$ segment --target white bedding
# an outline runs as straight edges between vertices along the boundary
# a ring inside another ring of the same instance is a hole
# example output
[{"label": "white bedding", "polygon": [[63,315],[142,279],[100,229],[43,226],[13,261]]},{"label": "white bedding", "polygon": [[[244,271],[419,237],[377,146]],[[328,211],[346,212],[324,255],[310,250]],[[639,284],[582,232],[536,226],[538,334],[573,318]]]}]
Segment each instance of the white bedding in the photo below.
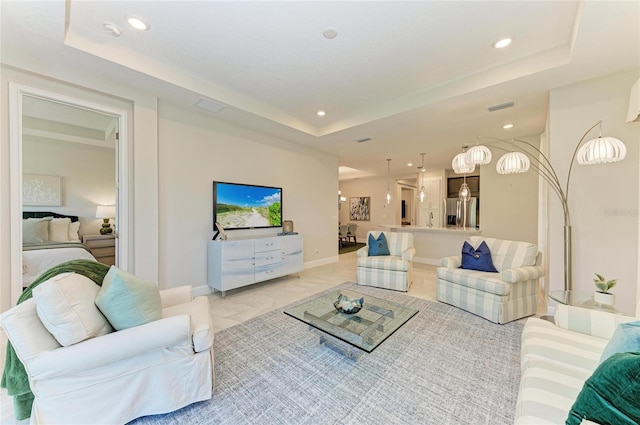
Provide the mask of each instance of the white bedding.
[{"label": "white bedding", "polygon": [[42,249],[23,251],[23,287],[27,287],[38,277],[43,273],[54,266],[73,259],[85,259],[97,261],[88,251],[83,248],[77,247],[69,247],[67,248],[58,248]]}]

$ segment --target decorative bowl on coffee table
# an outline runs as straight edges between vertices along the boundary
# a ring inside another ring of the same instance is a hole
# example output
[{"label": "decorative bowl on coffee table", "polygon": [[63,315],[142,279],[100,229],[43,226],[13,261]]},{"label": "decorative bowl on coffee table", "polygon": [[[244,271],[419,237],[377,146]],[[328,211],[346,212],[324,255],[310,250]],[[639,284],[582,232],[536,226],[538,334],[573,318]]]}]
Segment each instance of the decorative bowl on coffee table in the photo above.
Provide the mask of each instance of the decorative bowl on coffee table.
[{"label": "decorative bowl on coffee table", "polygon": [[336,300],[333,304],[337,311],[346,314],[355,314],[361,310],[364,302],[364,298],[362,297],[358,299],[350,299],[341,293],[340,293],[337,302]]}]

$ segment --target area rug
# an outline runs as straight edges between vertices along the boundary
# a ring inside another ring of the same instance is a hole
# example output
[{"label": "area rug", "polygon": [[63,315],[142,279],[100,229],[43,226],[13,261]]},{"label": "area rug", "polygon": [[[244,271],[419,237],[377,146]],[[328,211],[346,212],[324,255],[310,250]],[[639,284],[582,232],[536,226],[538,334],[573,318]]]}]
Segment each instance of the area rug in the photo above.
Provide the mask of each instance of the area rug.
[{"label": "area rug", "polygon": [[339,254],[342,254],[352,252],[357,250],[366,245],[365,243],[357,243],[352,245],[346,244],[339,248]]},{"label": "area rug", "polygon": [[479,424],[496,425],[513,423],[520,374],[519,365],[521,322],[498,325],[446,304],[419,299],[397,292],[345,283],[338,286],[420,309],[418,313],[370,354],[364,354],[356,362],[320,343],[317,335],[301,322],[284,314],[284,307],[215,334],[215,390],[211,400],[193,404],[170,414],[144,417],[132,422],[138,425],[147,424],[355,424]]}]

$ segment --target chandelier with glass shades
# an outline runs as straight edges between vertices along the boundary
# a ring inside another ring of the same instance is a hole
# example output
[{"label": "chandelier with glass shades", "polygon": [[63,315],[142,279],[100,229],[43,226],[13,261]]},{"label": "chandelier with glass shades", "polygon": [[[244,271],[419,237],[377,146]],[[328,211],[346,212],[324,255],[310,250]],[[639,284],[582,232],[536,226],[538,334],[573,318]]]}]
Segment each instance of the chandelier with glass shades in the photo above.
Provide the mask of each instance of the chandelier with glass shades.
[{"label": "chandelier with glass shades", "polygon": [[[484,165],[490,163],[492,157],[491,150],[486,146],[479,144],[479,138],[492,139],[488,144],[494,148],[506,152],[497,160],[496,169],[499,174],[508,174],[523,173],[531,169],[537,172],[558,197],[563,208],[564,218],[564,290],[572,290],[571,235],[571,223],[568,205],[569,186],[572,168],[575,161],[582,165],[590,165],[617,162],[623,160],[626,155],[626,147],[622,141],[613,137],[602,137],[602,120],[587,130],[579,141],[574,150],[569,167],[565,185],[563,186],[548,157],[531,143],[517,139],[507,140],[485,136],[479,136],[477,143],[466,151],[454,157],[452,164],[455,173],[471,172],[475,169],[475,165]],[[583,144],[586,137],[595,127],[599,127],[599,137],[589,140]]]}]

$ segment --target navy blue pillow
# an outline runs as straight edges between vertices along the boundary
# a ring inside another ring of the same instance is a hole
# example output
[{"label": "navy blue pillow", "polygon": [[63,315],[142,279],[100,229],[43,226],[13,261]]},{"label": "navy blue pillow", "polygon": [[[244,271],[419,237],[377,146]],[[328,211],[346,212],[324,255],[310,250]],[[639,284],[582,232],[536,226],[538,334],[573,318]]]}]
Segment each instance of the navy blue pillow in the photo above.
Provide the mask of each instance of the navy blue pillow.
[{"label": "navy blue pillow", "polygon": [[386,237],[384,233],[380,233],[380,234],[376,240],[371,233],[369,234],[368,241],[368,256],[375,256],[390,255],[390,251],[389,251],[387,242]]},{"label": "navy blue pillow", "polygon": [[462,250],[462,264],[460,268],[464,269],[489,272],[498,272],[493,265],[490,251],[485,241],[484,241],[479,245],[478,249],[474,249],[471,244],[465,241]]}]

